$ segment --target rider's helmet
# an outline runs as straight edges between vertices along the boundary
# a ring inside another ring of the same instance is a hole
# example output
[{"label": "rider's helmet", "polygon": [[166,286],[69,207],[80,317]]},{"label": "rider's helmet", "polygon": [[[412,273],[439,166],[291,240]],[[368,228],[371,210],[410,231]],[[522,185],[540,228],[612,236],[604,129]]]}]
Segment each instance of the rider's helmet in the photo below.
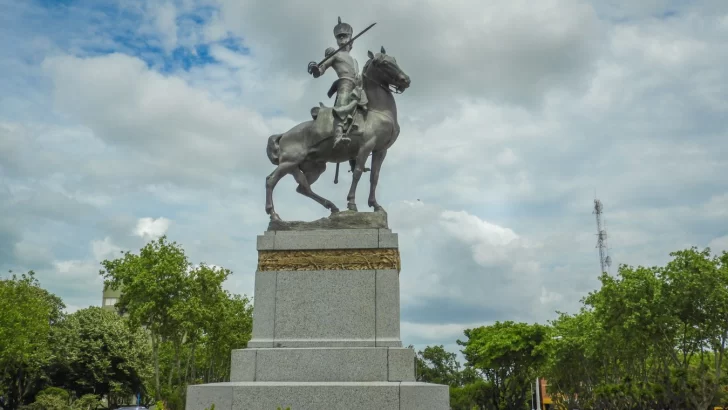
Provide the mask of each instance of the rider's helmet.
[{"label": "rider's helmet", "polygon": [[347,23],[342,23],[340,16],[338,19],[338,23],[334,28],[333,33],[334,31],[334,36],[337,37],[341,34],[348,34],[350,37],[353,33],[353,28]]}]

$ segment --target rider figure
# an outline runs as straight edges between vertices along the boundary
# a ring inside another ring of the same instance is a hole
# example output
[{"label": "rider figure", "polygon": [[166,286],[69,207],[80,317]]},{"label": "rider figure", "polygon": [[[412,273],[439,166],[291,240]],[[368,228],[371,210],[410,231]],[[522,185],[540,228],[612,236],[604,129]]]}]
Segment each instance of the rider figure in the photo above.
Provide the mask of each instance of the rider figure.
[{"label": "rider figure", "polygon": [[[337,96],[334,104],[335,134],[334,146],[343,141],[348,144],[351,139],[344,135],[344,127],[353,120],[353,114],[357,104],[357,88],[360,82],[358,63],[350,54],[353,42],[320,65],[314,62],[309,64],[308,71],[316,78],[320,77],[329,67],[333,67],[338,77],[329,90],[329,98],[335,92]],[[341,22],[340,16],[338,22],[333,31],[339,47],[347,43],[353,35],[353,29],[349,24]],[[327,57],[337,50],[333,48],[328,48],[325,53]]]}]

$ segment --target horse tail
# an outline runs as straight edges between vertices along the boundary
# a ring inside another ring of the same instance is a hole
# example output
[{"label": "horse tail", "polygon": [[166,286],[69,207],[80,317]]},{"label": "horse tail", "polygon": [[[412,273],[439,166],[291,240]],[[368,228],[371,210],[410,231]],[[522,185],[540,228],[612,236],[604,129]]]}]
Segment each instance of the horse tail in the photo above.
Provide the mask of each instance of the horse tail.
[{"label": "horse tail", "polygon": [[269,137],[268,140],[266,152],[269,159],[273,165],[278,165],[280,157],[280,144],[279,144],[282,134],[274,134]]}]

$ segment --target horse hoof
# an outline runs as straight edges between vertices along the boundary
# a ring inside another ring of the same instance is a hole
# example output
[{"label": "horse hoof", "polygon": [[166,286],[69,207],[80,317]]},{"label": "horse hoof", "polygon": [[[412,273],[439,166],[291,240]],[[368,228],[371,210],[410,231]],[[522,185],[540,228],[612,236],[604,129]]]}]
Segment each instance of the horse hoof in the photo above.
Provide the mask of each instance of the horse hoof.
[{"label": "horse hoof", "polygon": [[278,214],[274,212],[273,211],[270,215],[270,220],[275,222],[279,222],[282,221]]},{"label": "horse hoof", "polygon": [[380,204],[379,206],[378,204],[373,207],[374,208],[374,212],[383,212],[384,210],[384,209]]},{"label": "horse hoof", "polygon": [[331,214],[333,215],[338,213],[341,211],[336,207],[332,207],[331,210]]},{"label": "horse hoof", "polygon": [[356,204],[348,204],[347,206],[348,210],[356,212],[358,212],[358,210]]}]

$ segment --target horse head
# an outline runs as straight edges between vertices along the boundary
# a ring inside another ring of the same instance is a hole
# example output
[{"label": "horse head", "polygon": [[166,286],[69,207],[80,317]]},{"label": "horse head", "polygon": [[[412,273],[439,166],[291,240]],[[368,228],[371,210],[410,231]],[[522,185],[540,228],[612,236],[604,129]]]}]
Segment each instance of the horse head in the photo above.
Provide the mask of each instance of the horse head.
[{"label": "horse head", "polygon": [[404,92],[411,84],[410,78],[397,63],[396,59],[392,56],[386,54],[384,47],[381,47],[380,53],[374,54],[368,50],[368,55],[369,59],[366,63],[363,70],[363,76],[377,83],[381,86],[390,91],[398,94]]}]

